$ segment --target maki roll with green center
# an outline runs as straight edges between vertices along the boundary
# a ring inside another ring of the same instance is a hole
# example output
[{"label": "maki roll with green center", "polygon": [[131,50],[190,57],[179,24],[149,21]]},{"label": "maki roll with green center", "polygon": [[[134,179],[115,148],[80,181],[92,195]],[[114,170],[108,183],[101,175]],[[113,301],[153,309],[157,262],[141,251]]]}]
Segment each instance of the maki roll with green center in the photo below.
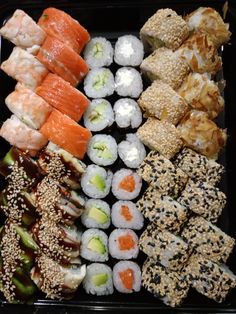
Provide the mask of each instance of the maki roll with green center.
[{"label": "maki roll with green center", "polygon": [[81,218],[82,223],[88,228],[96,228],[107,229],[110,225],[110,208],[109,204],[104,201],[95,199],[91,199],[86,202],[85,206],[85,210]]},{"label": "maki roll with green center", "polygon": [[82,236],[81,255],[84,258],[90,261],[97,262],[104,262],[108,260],[108,238],[106,234],[102,231],[97,229],[92,228],[85,231]]}]

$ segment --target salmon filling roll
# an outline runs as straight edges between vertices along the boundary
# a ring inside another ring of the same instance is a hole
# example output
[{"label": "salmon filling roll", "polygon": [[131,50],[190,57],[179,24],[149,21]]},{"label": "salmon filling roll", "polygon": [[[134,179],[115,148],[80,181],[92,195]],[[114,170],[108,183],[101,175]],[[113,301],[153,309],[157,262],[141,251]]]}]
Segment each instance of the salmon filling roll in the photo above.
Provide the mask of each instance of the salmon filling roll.
[{"label": "salmon filling roll", "polygon": [[66,13],[62,11],[55,8],[48,8],[43,11],[43,13],[38,22],[38,24],[47,34],[56,38],[63,42],[67,46],[71,47],[75,52],[80,53],[85,45],[90,39],[90,36],[88,32],[81,24]]},{"label": "salmon filling roll", "polygon": [[44,99],[48,103],[56,109],[72,118],[73,120],[78,121],[80,120],[89,103],[89,101],[85,95],[78,90],[73,87],[67,82],[58,76],[53,74],[49,73],[40,86],[36,89],[36,93]]},{"label": "salmon filling roll", "polygon": [[86,75],[89,70],[89,68],[85,61],[76,53],[69,47],[65,45],[57,39],[50,36],[47,36],[37,55],[38,60],[44,64],[48,69],[50,71],[60,76],[74,86],[78,84],[82,78]]},{"label": "salmon filling roll", "polygon": [[35,156],[39,150],[43,148],[47,143],[47,141],[46,137],[37,131],[30,128],[22,122],[14,115],[11,116],[11,117],[4,122],[0,130],[0,135],[12,145],[15,146],[20,149],[28,151],[31,156]]},{"label": "salmon filling roll", "polygon": [[82,127],[67,116],[54,109],[44,125],[41,127],[40,131],[43,135],[55,144],[61,147],[66,150],[73,155],[81,159],[83,158],[85,154],[87,149],[87,145],[91,137],[91,132],[87,129]]}]

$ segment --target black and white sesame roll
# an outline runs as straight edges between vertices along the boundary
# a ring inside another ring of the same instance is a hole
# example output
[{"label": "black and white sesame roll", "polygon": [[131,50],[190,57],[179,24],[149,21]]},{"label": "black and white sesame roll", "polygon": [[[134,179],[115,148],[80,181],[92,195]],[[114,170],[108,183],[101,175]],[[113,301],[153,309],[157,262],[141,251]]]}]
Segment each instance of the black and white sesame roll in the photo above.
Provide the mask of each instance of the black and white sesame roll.
[{"label": "black and white sesame roll", "polygon": [[191,248],[195,250],[206,258],[212,261],[219,263],[225,263],[233,249],[235,243],[234,239],[226,234],[220,229],[203,218],[199,216],[190,218],[182,232],[181,235]]},{"label": "black and white sesame roll", "polygon": [[151,293],[156,296],[167,305],[174,307],[179,306],[187,296],[189,289],[189,285],[178,272],[172,271],[155,262],[154,260],[148,258],[145,262],[142,268],[142,286],[146,289]]},{"label": "black and white sesame roll", "polygon": [[182,269],[187,261],[191,252],[191,251],[187,243],[181,238],[170,232],[166,230],[159,230],[155,224],[150,224],[142,234],[140,238],[139,243],[140,250],[142,250],[146,255],[162,265],[167,268],[174,271]]},{"label": "black and white sesame roll", "polygon": [[192,180],[188,180],[187,184],[185,188],[178,199],[178,202],[190,209],[192,211],[202,216],[207,220],[214,223],[218,220],[218,218],[221,214],[224,207],[226,203],[226,195],[216,187],[214,187],[202,181],[195,182]]}]

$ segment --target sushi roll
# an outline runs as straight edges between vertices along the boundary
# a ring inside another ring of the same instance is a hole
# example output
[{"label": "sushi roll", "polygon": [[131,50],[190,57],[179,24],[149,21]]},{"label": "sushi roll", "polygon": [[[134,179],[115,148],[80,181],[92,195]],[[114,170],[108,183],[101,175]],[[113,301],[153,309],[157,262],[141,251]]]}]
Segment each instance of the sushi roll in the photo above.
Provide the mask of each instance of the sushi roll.
[{"label": "sushi roll", "polygon": [[108,238],[106,234],[102,231],[97,229],[87,229],[82,235],[81,253],[81,257],[85,258],[87,260],[95,262],[104,262],[108,260]]},{"label": "sushi roll", "polygon": [[142,286],[155,296],[156,296],[165,304],[169,306],[174,307],[179,306],[187,296],[189,289],[189,284],[185,281],[183,277],[180,273],[172,271],[155,262],[153,259],[148,258],[145,262],[142,268]]},{"label": "sushi roll", "polygon": [[214,44],[217,48],[230,40],[231,33],[229,30],[229,24],[224,22],[222,18],[218,12],[212,8],[208,7],[200,7],[185,17],[185,21],[186,21],[189,28],[190,32],[195,31],[201,31],[205,33],[210,37]]},{"label": "sushi roll", "polygon": [[47,119],[49,115],[52,110],[51,106],[45,101],[31,90],[27,88],[22,86],[20,89],[16,90],[9,94],[5,100],[5,102],[9,110],[14,114],[27,125],[31,128],[35,129],[39,129]]},{"label": "sushi roll", "polygon": [[89,105],[83,116],[84,122],[85,127],[92,131],[93,132],[99,132],[112,125],[114,121],[114,113],[111,106],[110,102],[104,99],[93,99],[89,104]]},{"label": "sushi roll", "polygon": [[218,54],[217,50],[210,38],[207,34],[201,32],[197,32],[192,34],[180,47],[176,52],[176,55],[186,61],[193,72],[202,73],[206,72],[210,74],[215,75],[222,67],[222,62],[221,58]]},{"label": "sushi roll", "polygon": [[223,302],[231,289],[236,287],[236,277],[230,270],[226,265],[220,265],[211,261],[200,254],[193,254],[190,258],[188,264],[184,270],[185,278],[196,291],[205,296],[219,303]]},{"label": "sushi roll", "polygon": [[174,157],[178,153],[181,148],[183,144],[178,129],[173,125],[168,122],[164,121],[160,121],[153,117],[149,117],[145,123],[138,129],[137,134],[138,137],[142,143],[151,149],[157,151],[165,157],[165,158],[170,159]]},{"label": "sushi roll", "polygon": [[56,38],[49,36],[47,36],[40,49],[36,56],[39,61],[51,72],[61,77],[65,80],[69,82],[72,86],[76,86],[84,77],[88,73],[89,69],[88,65],[86,63],[81,56],[77,54],[74,50]]},{"label": "sushi roll", "polygon": [[46,255],[41,253],[36,260],[35,267],[31,271],[31,278],[39,289],[44,293],[45,293],[47,298],[54,299],[71,299],[74,295],[79,286],[83,280],[86,274],[86,265],[61,265]]},{"label": "sushi roll", "polygon": [[103,295],[108,295],[113,294],[114,289],[113,286],[112,271],[110,267],[104,264],[100,263],[93,263],[88,266],[87,267],[86,271],[86,275],[83,281],[83,286],[87,294],[91,294],[100,296]]},{"label": "sushi roll", "polygon": [[226,234],[216,226],[207,221],[201,217],[198,216],[190,218],[182,232],[181,235],[190,247],[202,255],[206,258],[214,262],[219,263],[225,263],[229,256],[232,251],[235,244],[235,240]]},{"label": "sushi roll", "polygon": [[187,62],[175,53],[169,49],[163,47],[154,51],[153,53],[143,60],[140,67],[142,72],[152,81],[159,79],[165,83],[169,85],[175,90],[180,87],[183,82],[187,76],[190,70]]},{"label": "sushi roll", "polygon": [[159,190],[159,192],[165,195],[169,195],[176,196],[183,190],[188,179],[187,175],[180,169],[175,167],[172,162],[155,151],[151,151],[138,168],[137,173],[148,183],[153,187]]},{"label": "sushi roll", "polygon": [[48,73],[48,71],[44,65],[40,62],[32,55],[26,51],[18,47],[15,47],[12,52],[8,59],[1,64],[1,68],[7,75],[12,77],[27,87],[33,90],[41,83]]},{"label": "sushi roll", "polygon": [[131,66],[135,67],[140,65],[143,59],[144,55],[144,49],[143,44],[136,36],[130,35],[126,35],[119,37],[115,45],[114,56],[114,60],[118,65],[125,66]]},{"label": "sushi roll", "polygon": [[109,237],[109,252],[112,257],[118,259],[124,259],[124,260],[136,258],[137,257],[139,252],[138,243],[138,237],[135,232],[130,229],[116,229],[111,232],[111,233]]},{"label": "sushi roll", "polygon": [[213,223],[217,222],[219,216],[221,215],[222,211],[226,204],[226,195],[216,187],[214,187],[203,181],[199,181],[195,182],[191,180],[189,180],[185,188],[178,199],[178,202],[190,209],[192,211],[202,216],[207,220]]},{"label": "sushi roll", "polygon": [[133,134],[129,133],[131,134],[126,134],[126,139],[119,143],[118,146],[118,152],[119,156],[124,163],[128,168],[138,168],[146,156],[146,151],[144,146],[140,140],[138,139],[137,135]]},{"label": "sushi roll", "polygon": [[101,98],[109,96],[113,94],[115,89],[115,86],[114,77],[111,71],[107,68],[101,67],[103,68],[95,68],[89,71],[84,81],[84,89],[87,96],[93,98]]},{"label": "sushi roll", "polygon": [[224,107],[224,100],[221,94],[220,90],[218,86],[214,81],[209,79],[207,74],[191,73],[188,76],[185,81],[177,91],[179,95],[183,97],[188,104],[192,109],[200,110],[208,113],[210,119],[214,119],[223,111]]},{"label": "sushi roll", "polygon": [[86,96],[77,89],[76,89],[67,82],[55,74],[49,73],[43,81],[41,85],[36,88],[36,93],[41,97],[49,104],[54,108],[58,110],[62,113],[68,115],[72,119],[76,121],[80,120],[88,105],[89,101]]},{"label": "sushi roll", "polygon": [[132,99],[128,98],[122,98],[118,100],[115,103],[113,108],[115,116],[115,121],[118,127],[121,128],[130,128],[128,127],[134,128],[138,128],[142,122],[142,113],[136,101]]},{"label": "sushi roll", "polygon": [[114,174],[112,182],[112,192],[114,196],[118,199],[125,200],[132,200],[136,198],[139,194],[142,186],[142,180],[140,176],[135,172],[129,169],[127,169],[123,168],[114,173]]},{"label": "sushi roll", "polygon": [[178,123],[185,114],[188,109],[188,106],[184,99],[175,92],[170,86],[160,80],[156,80],[143,92],[138,100],[139,105],[145,113],[146,116],[153,116],[161,120],[166,121],[175,125]]},{"label": "sushi roll", "polygon": [[40,46],[43,42],[46,36],[45,32],[41,28],[40,26],[36,24],[34,20],[28,15],[24,11],[17,9],[12,16],[3,26],[0,30],[0,34],[5,38],[12,42],[15,45],[22,48],[30,48],[35,45]]},{"label": "sushi roll", "polygon": [[87,150],[87,146],[90,139],[92,135],[89,130],[81,126],[64,114],[61,113],[54,108],[48,119],[43,125],[39,131],[49,140],[60,147],[67,151],[72,155],[82,160]]},{"label": "sushi roll", "polygon": [[119,201],[115,203],[112,205],[111,217],[113,225],[117,228],[127,228],[131,229],[138,230],[142,229],[144,224],[144,220],[143,216],[134,203],[130,201]]},{"label": "sushi roll", "polygon": [[115,162],[118,156],[117,151],[117,144],[115,140],[112,136],[103,134],[97,134],[92,137],[88,145],[88,147],[87,154],[91,161],[98,165],[102,166],[106,166],[111,165]]},{"label": "sushi roll", "polygon": [[95,37],[90,40],[90,41],[86,46],[83,53],[84,59],[87,63],[89,65],[90,69],[100,67],[109,67],[113,61],[113,48],[111,44],[106,38],[100,37]]},{"label": "sushi roll", "polygon": [[182,44],[189,34],[188,25],[181,16],[171,9],[167,8],[168,9],[162,9],[158,10],[155,14],[150,17],[142,27],[140,31],[140,35],[141,39],[144,43],[147,49],[149,48],[152,50],[162,47],[166,47],[170,49],[175,50]]},{"label": "sushi roll", "polygon": [[4,122],[0,130],[0,135],[12,145],[17,147],[18,148],[23,150],[28,151],[31,156],[35,156],[39,150],[40,150],[46,145],[48,141],[46,137],[42,134],[37,131],[30,128],[25,124],[18,119],[15,115],[12,115],[11,117]]},{"label": "sushi roll", "polygon": [[214,186],[218,184],[224,172],[224,166],[218,163],[211,159],[209,159],[204,156],[199,154],[192,150],[188,148],[184,148],[176,157],[174,161],[174,166],[178,167],[184,171],[192,180],[197,182],[202,181]]},{"label": "sushi roll", "polygon": [[56,38],[62,42],[66,45],[72,48],[75,52],[79,54],[82,50],[87,42],[90,40],[90,36],[88,32],[80,23],[65,12],[56,8],[50,7],[45,9],[42,14],[37,24],[49,35]]},{"label": "sushi roll", "polygon": [[114,267],[113,268],[113,282],[116,289],[118,291],[122,293],[128,293],[139,292],[141,288],[141,271],[139,266],[135,263],[131,261],[121,261],[117,263],[116,263]]},{"label": "sushi roll", "polygon": [[162,230],[158,229],[156,225],[152,223],[152,224],[148,225],[146,229],[142,234],[139,240],[139,246],[140,250],[144,252],[148,257],[153,259],[160,264],[165,267],[171,270],[176,271],[182,269],[185,265],[188,259],[191,252],[189,247],[187,243],[180,237],[173,234],[166,230]]},{"label": "sushi roll", "polygon": [[138,98],[141,93],[143,90],[143,86],[142,79],[140,74],[136,69],[129,67],[122,67],[117,70],[117,71],[115,75],[115,90],[118,95],[121,96],[125,97]]},{"label": "sushi roll", "polygon": [[87,199],[85,206],[85,210],[81,217],[81,221],[84,226],[88,228],[94,228],[107,229],[110,225],[110,207],[108,203],[104,201],[95,199],[89,199],[88,201]]},{"label": "sushi roll", "polygon": [[92,198],[103,198],[107,196],[109,194],[111,186],[113,176],[111,171],[107,169],[107,171],[103,168],[93,164],[92,164],[87,167],[86,172],[82,175],[81,182],[81,186],[83,190],[84,193],[88,196]]},{"label": "sushi roll", "polygon": [[149,219],[149,221],[154,223],[159,229],[165,229],[171,232],[178,233],[180,230],[183,224],[187,219],[189,215],[189,211],[187,208],[176,201],[169,196],[163,195],[156,189],[150,186],[149,186],[142,196],[136,204],[137,209],[142,213],[145,218]]},{"label": "sushi roll", "polygon": [[219,128],[216,123],[210,120],[207,113],[205,112],[195,110],[191,110],[191,111],[187,113],[180,123],[177,128],[185,146],[190,148],[203,155],[211,159],[217,159],[219,153],[221,149],[225,146],[227,138],[226,130]]}]

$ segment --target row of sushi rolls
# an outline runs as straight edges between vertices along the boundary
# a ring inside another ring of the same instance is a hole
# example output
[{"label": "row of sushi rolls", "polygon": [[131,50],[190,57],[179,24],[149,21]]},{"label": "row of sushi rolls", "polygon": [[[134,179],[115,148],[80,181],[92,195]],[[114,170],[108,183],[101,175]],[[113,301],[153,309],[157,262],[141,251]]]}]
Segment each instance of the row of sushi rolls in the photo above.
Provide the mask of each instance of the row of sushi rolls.
[{"label": "row of sushi rolls", "polygon": [[215,80],[223,65],[218,49],[230,39],[229,26],[213,8],[201,7],[183,18],[171,9],[160,9],[143,24],[138,37],[127,33],[114,42],[102,37],[92,37],[80,23],[65,12],[55,8],[45,8],[37,23],[22,10],[17,9],[1,28],[0,34],[15,45],[8,59],[2,62],[1,70],[17,81],[14,91],[7,96],[5,102],[12,115],[1,125],[0,134],[12,146],[0,162],[0,172],[5,178],[5,187],[0,196],[1,214],[4,222],[0,230],[0,289],[8,302],[31,302],[40,290],[49,299],[72,299],[81,283],[86,294],[107,295],[114,293],[138,293],[142,287],[171,307],[179,306],[187,296],[190,286],[204,296],[222,303],[231,288],[236,287],[236,277],[225,264],[234,246],[235,240],[215,225],[226,204],[226,196],[218,187],[225,168],[216,161],[226,142],[227,132],[218,126],[214,119],[223,111],[222,82]]}]

